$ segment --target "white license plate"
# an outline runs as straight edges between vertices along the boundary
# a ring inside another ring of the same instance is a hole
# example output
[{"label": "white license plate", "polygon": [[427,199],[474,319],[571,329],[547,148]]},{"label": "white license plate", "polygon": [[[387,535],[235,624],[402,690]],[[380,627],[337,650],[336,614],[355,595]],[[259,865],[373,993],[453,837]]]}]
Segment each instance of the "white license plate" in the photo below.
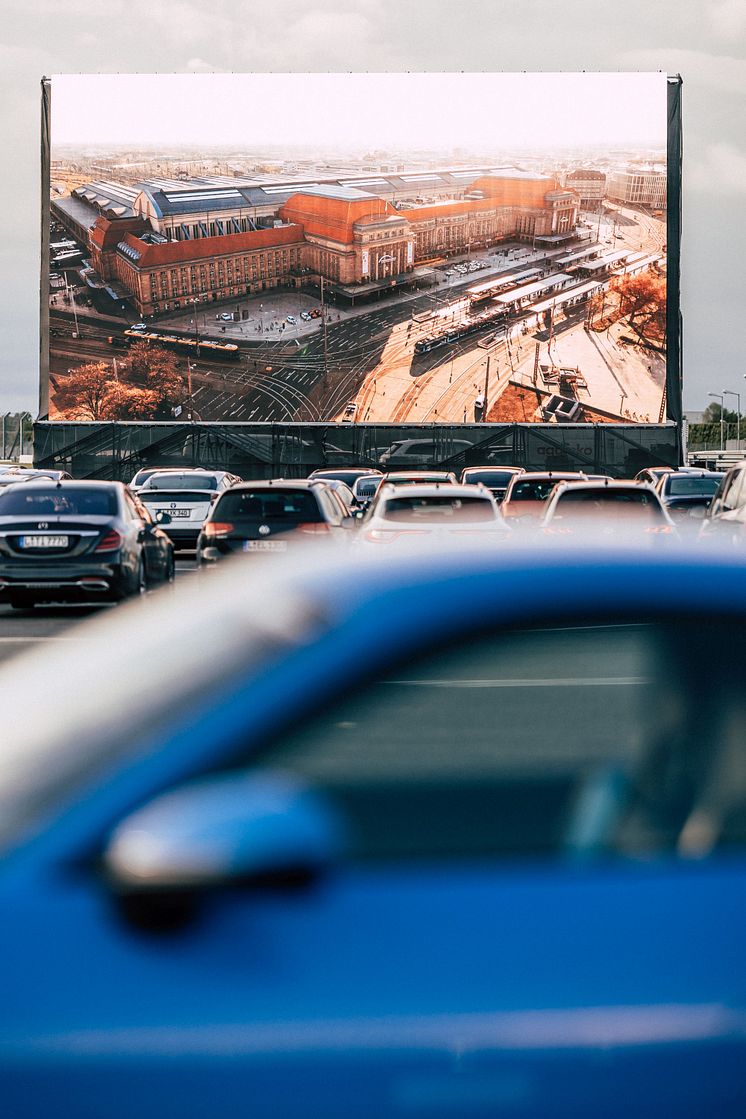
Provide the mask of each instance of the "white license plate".
[{"label": "white license plate", "polygon": [[172,519],[177,518],[189,518],[191,514],[191,510],[187,509],[165,509],[157,511],[169,515]]},{"label": "white license plate", "polygon": [[269,541],[265,540],[257,541],[252,541],[248,540],[243,542],[243,550],[246,552],[278,552],[287,550],[287,541]]},{"label": "white license plate", "polygon": [[68,536],[36,535],[27,535],[20,538],[20,544],[21,548],[63,548],[68,546]]}]

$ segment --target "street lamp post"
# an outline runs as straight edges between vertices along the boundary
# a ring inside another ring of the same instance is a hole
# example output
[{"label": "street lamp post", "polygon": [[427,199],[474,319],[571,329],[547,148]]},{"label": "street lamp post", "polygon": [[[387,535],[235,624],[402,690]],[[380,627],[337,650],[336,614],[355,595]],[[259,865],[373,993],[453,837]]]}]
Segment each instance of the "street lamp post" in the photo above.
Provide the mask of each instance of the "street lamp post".
[{"label": "street lamp post", "polygon": [[736,438],[737,446],[736,450],[740,450],[740,426],[741,416],[740,393],[730,390],[723,390],[723,396],[728,395],[732,395],[736,397],[737,401],[737,433]]},{"label": "street lamp post", "polygon": [[724,394],[709,392],[708,396],[713,397],[720,400],[721,407],[720,420],[720,450],[724,451]]}]

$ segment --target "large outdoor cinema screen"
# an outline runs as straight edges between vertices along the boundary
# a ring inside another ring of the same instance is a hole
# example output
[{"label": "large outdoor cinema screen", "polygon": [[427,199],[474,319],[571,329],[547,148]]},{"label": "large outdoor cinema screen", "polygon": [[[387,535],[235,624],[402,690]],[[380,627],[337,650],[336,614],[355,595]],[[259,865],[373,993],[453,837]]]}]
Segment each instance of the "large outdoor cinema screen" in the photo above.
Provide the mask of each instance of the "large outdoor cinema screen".
[{"label": "large outdoor cinema screen", "polygon": [[59,76],[44,84],[45,184],[50,196],[41,234],[47,262],[42,306],[42,414],[54,420],[141,420],[435,424],[530,422],[658,423],[672,417],[671,371],[673,306],[668,208],[677,202],[678,168],[672,170],[666,74],[327,74]]}]

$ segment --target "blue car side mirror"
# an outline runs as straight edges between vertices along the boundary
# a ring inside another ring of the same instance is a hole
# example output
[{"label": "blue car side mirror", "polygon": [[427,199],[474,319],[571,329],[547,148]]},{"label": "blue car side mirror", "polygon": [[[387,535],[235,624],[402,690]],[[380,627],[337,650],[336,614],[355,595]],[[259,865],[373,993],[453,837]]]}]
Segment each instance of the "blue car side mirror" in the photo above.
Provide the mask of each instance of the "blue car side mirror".
[{"label": "blue car side mirror", "polygon": [[113,832],[104,854],[104,871],[109,882],[117,893],[166,893],[170,891],[192,891],[286,875],[315,873],[342,857],[346,849],[345,828],[340,816],[323,794],[287,774],[271,771],[223,775],[179,787],[155,799],[126,818]]}]

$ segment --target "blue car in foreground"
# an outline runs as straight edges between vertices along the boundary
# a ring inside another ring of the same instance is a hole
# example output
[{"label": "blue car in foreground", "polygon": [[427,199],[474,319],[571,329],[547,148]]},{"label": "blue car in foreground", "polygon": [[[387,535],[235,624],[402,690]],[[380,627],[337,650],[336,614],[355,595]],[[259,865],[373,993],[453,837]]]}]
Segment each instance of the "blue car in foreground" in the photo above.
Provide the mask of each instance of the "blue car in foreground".
[{"label": "blue car in foreground", "polygon": [[17,658],[1,670],[3,756],[0,771],[0,1099],[12,1119],[196,1117],[387,1117],[742,1116],[746,1110],[746,760],[746,565],[735,556],[546,550],[358,558],[315,550],[268,564],[233,561],[204,578],[84,624],[73,643]]}]

